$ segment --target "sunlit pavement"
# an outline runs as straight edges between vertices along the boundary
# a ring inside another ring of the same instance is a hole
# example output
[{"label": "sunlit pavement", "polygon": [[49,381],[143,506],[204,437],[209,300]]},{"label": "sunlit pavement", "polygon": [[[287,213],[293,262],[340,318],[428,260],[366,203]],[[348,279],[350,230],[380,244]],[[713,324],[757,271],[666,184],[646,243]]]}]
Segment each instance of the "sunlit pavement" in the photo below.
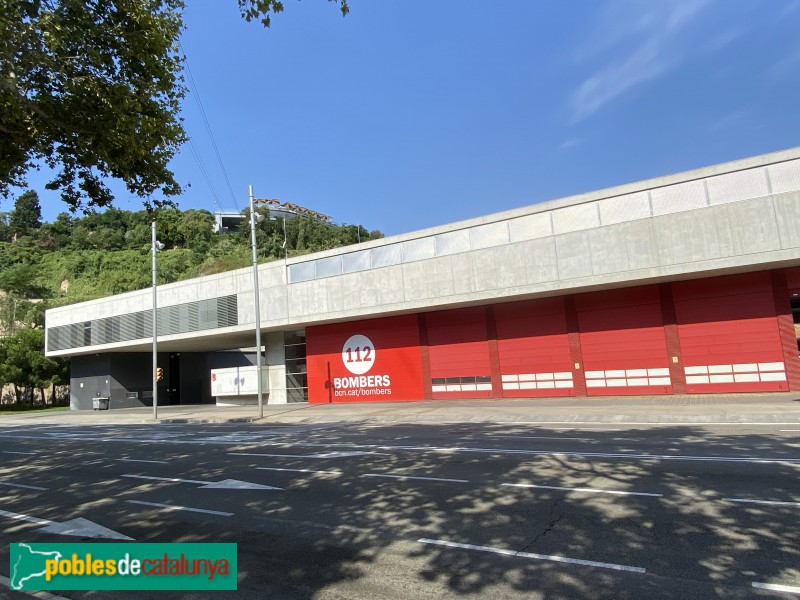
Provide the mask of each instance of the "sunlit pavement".
[{"label": "sunlit pavement", "polygon": [[[451,402],[265,407],[265,419],[254,422],[202,422],[246,417],[255,407],[224,413],[215,407],[161,407],[159,417],[190,423],[148,423],[150,409],[18,416],[0,420],[0,575],[9,576],[9,542],[87,541],[94,535],[122,536],[141,542],[237,542],[239,557],[239,591],[213,593],[216,598],[421,598],[800,598],[800,477],[800,401],[788,394],[777,396],[693,397]],[[60,523],[81,517],[98,526],[83,538],[50,533],[42,522]],[[114,592],[114,597],[204,598],[201,592]],[[102,598],[109,593],[63,591],[65,598]]]},{"label": "sunlit pavement", "polygon": [[[462,422],[506,422],[547,424],[589,422],[646,423],[775,423],[779,422],[800,423],[800,393],[669,396],[463,400],[448,400],[382,403],[302,404],[263,405],[264,417],[260,419],[258,406],[234,407],[220,407],[208,404],[165,406],[158,407],[156,421],[163,423],[220,423],[255,422],[260,424],[349,421],[398,423],[407,422],[451,423]],[[128,424],[154,422],[152,407],[95,411],[31,412],[0,416],[0,424]]]}]

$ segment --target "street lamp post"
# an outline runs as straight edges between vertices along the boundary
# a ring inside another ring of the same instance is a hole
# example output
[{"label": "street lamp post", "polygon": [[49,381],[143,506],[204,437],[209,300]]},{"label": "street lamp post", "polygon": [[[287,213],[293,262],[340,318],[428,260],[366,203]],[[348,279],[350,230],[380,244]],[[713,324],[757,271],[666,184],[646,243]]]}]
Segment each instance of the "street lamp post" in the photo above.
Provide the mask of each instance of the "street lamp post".
[{"label": "street lamp post", "polygon": [[263,403],[261,345],[260,305],[259,292],[259,285],[256,234],[256,217],[254,207],[254,200],[252,184],[249,188],[250,212],[251,242],[252,249],[253,271],[254,298],[255,310],[256,350],[257,386],[259,418],[263,418],[264,414],[263,409]]},{"label": "street lamp post", "polygon": [[152,387],[153,409],[153,420],[157,419],[158,402],[157,351],[157,275],[156,256],[158,251],[163,249],[164,245],[156,239],[156,222],[154,218],[151,224],[151,243],[152,265]]}]

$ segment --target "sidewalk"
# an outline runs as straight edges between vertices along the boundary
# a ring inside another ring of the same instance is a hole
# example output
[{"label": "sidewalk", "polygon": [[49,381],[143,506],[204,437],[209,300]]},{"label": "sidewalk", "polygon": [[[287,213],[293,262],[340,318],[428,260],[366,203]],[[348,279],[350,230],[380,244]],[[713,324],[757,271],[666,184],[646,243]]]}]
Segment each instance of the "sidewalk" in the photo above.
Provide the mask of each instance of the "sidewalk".
[{"label": "sidewalk", "polygon": [[[419,401],[421,402],[264,405],[264,418],[258,418],[258,407],[218,407],[214,405],[187,405],[158,407],[158,423],[229,423],[286,424],[352,422],[381,424],[481,422],[547,424],[607,423],[652,424],[779,424],[800,425],[800,393],[783,393],[762,395],[705,395],[629,397],[561,398]],[[151,407],[100,411],[75,411],[48,413],[31,412],[0,416],[0,426],[19,425],[104,425],[154,423]]]}]

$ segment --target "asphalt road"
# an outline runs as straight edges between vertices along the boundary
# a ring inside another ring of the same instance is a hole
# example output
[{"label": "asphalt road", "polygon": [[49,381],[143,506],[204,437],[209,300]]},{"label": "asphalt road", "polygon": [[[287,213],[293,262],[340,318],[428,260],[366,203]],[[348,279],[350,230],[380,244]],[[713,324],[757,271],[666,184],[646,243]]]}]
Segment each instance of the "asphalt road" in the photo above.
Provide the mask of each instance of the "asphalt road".
[{"label": "asphalt road", "polygon": [[[140,542],[237,542],[239,563],[239,592],[213,592],[213,598],[394,599],[431,598],[621,599],[800,598],[800,425],[649,426],[612,424],[554,427],[491,423],[387,425],[342,424],[298,425],[215,424],[82,426],[28,425],[0,427],[0,574],[9,576],[9,542],[87,541],[43,531],[42,521],[60,522],[81,517]],[[201,592],[66,592],[58,592],[65,598],[203,598]],[[204,487],[231,479],[270,488]],[[0,586],[0,597],[25,597]]]}]

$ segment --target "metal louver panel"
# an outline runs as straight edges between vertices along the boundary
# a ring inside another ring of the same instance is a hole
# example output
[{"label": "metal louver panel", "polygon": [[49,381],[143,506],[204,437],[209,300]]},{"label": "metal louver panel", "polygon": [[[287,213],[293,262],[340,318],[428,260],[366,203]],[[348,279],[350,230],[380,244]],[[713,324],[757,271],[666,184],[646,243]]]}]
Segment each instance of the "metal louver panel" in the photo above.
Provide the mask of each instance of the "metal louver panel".
[{"label": "metal louver panel", "polygon": [[[133,313],[51,328],[48,332],[48,351],[57,351],[83,347],[108,344],[148,338],[152,336],[152,309]],[[157,315],[158,335],[171,335],[234,326],[238,324],[238,307],[236,294],[228,296],[159,308]]]}]

